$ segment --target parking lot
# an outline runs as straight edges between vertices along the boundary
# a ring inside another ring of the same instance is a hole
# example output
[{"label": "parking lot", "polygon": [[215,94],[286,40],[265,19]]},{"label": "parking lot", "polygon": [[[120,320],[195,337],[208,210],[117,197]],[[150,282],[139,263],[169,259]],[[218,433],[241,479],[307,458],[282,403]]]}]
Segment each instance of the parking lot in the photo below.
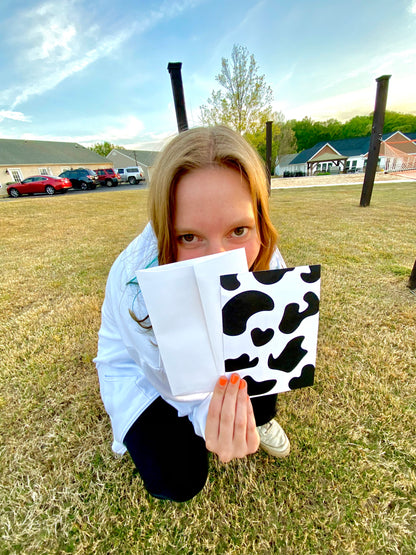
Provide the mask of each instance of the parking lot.
[{"label": "parking lot", "polygon": [[[64,194],[57,192],[52,196],[44,194],[23,195],[17,198],[20,200],[28,198],[63,198],[69,195],[77,195],[96,194],[107,193],[109,194],[114,191],[133,190],[139,190],[147,188],[147,181],[142,181],[142,182],[135,184],[122,183],[115,187],[100,186],[95,189],[85,191],[71,188]],[[13,201],[17,199],[6,196],[0,196],[0,201]]]}]

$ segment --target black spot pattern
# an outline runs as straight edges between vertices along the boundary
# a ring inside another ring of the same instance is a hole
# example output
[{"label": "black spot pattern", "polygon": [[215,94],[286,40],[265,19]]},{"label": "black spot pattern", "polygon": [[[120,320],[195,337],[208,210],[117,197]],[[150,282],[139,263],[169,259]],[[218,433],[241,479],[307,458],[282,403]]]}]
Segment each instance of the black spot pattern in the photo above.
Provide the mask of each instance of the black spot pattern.
[{"label": "black spot pattern", "polygon": [[320,274],[321,266],[319,265],[311,265],[310,267],[309,265],[310,273],[302,273],[300,274],[302,279],[305,283],[313,283],[319,280],[320,278]]},{"label": "black spot pattern", "polygon": [[266,344],[273,338],[274,334],[274,330],[271,328],[269,328],[265,330],[264,331],[259,328],[256,328],[251,331],[251,336],[253,343],[257,348]]},{"label": "black spot pattern", "polygon": [[285,268],[283,269],[268,270],[264,271],[254,272],[253,273],[254,278],[260,283],[265,285],[269,285],[277,283],[284,277],[285,273],[289,272],[294,270],[294,268]]},{"label": "black spot pattern", "polygon": [[304,340],[304,336],[298,336],[289,341],[286,345],[283,350],[277,358],[275,358],[271,355],[269,356],[268,363],[269,369],[278,370],[289,373],[294,369],[306,354],[308,352],[300,346]]},{"label": "black spot pattern", "polygon": [[289,334],[293,333],[299,326],[306,317],[314,315],[319,312],[319,299],[316,294],[312,292],[308,292],[303,296],[304,301],[308,303],[308,307],[303,312],[299,312],[299,303],[291,303],[286,306],[284,312],[282,319],[279,325],[279,329],[282,333]]},{"label": "black spot pattern", "polygon": [[238,279],[236,274],[231,274],[227,275],[224,275],[220,277],[220,281],[222,288],[229,291],[233,291],[237,289],[238,289],[241,284]]},{"label": "black spot pattern", "polygon": [[242,334],[246,329],[248,319],[257,312],[274,310],[274,301],[270,296],[262,292],[252,290],[243,292],[238,294],[227,302],[222,309],[223,327],[223,333],[229,336],[234,336]]},{"label": "black spot pattern", "polygon": [[247,392],[249,396],[253,396],[265,394],[271,391],[275,386],[277,382],[276,380],[267,380],[259,382],[255,380],[250,376],[244,376],[244,380],[246,381],[247,385]]},{"label": "black spot pattern", "polygon": [[295,389],[309,386],[313,385],[314,381],[314,376],[315,366],[311,364],[307,364],[309,365],[304,366],[301,373],[300,377],[295,377],[290,380],[288,385],[290,389]]},{"label": "black spot pattern", "polygon": [[244,353],[239,357],[235,359],[230,358],[225,360],[225,372],[234,372],[240,370],[256,367],[259,361],[258,356],[251,360],[248,354]]}]

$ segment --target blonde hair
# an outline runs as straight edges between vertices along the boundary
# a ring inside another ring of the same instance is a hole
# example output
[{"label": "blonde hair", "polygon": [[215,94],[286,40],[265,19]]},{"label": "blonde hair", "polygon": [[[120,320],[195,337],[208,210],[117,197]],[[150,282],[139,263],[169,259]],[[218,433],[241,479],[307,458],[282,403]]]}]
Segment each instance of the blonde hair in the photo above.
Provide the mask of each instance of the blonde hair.
[{"label": "blonde hair", "polygon": [[269,269],[269,264],[277,243],[277,233],[270,219],[268,203],[268,179],[263,162],[246,140],[237,133],[224,126],[195,128],[181,133],[168,143],[157,159],[151,179],[149,198],[149,207],[150,219],[158,241],[159,265],[170,263],[176,261],[177,249],[173,224],[175,212],[175,194],[176,186],[182,176],[195,170],[214,166],[231,168],[241,172],[249,184],[261,245],[259,253],[251,269],[257,271]]}]

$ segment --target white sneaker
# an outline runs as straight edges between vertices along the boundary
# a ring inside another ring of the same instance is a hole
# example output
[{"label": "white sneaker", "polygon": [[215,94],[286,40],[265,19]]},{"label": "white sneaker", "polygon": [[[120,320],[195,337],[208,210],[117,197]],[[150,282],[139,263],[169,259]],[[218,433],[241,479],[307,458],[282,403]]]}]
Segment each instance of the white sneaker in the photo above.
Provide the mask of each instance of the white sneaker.
[{"label": "white sneaker", "polygon": [[257,428],[260,438],[260,445],[268,454],[282,458],[288,456],[290,452],[290,442],[283,429],[276,420],[273,419],[267,423]]}]

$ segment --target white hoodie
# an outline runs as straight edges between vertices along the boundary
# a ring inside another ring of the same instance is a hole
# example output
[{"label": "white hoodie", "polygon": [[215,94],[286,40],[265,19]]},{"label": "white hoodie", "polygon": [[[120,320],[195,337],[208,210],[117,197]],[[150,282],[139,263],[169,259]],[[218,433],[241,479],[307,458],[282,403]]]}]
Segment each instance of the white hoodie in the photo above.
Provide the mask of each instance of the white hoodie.
[{"label": "white hoodie", "polygon": [[[114,436],[113,449],[116,453],[123,454],[126,450],[123,441],[126,434],[135,421],[154,400],[159,396],[178,410],[179,416],[188,416],[198,436],[205,437],[205,426],[211,394],[202,394],[178,397],[172,395],[166,375],[160,364],[159,350],[153,331],[142,328],[130,315],[130,310],[140,319],[148,315],[135,275],[137,270],[157,265],[157,241],[150,222],[141,234],[121,253],[112,266],[108,277],[104,302],[102,308],[102,323],[99,331],[98,352],[94,360],[98,371],[101,395],[106,410],[110,417]],[[275,251],[269,268],[286,267],[279,251]]]}]

